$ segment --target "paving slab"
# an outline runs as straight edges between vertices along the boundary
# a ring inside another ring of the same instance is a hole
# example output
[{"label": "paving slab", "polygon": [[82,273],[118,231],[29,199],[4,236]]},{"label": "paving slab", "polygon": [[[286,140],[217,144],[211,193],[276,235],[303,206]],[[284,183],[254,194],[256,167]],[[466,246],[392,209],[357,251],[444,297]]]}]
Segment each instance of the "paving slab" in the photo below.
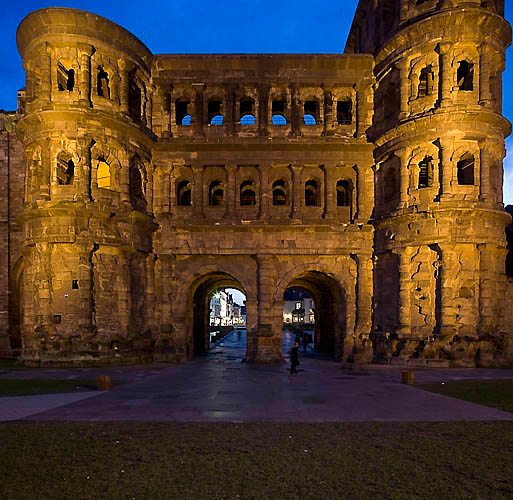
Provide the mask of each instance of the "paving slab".
[{"label": "paving slab", "polygon": [[[114,387],[112,391],[101,393],[80,393],[75,400],[53,395],[49,406],[20,417],[31,420],[76,421],[237,422],[263,421],[268,422],[432,421],[513,420],[513,414],[496,409],[428,392],[416,387],[401,384],[402,367],[374,365],[347,366],[309,354],[302,357],[298,375],[290,375],[287,363],[275,365],[254,365],[243,362],[245,336],[233,334],[214,348],[215,352],[188,363],[158,368],[126,368],[131,373],[128,383]],[[416,384],[467,379],[513,379],[513,370],[473,369],[448,369],[424,368],[415,370]],[[9,409],[5,405],[19,398],[1,398],[0,406]],[[284,352],[288,352],[292,340],[284,335]]]}]

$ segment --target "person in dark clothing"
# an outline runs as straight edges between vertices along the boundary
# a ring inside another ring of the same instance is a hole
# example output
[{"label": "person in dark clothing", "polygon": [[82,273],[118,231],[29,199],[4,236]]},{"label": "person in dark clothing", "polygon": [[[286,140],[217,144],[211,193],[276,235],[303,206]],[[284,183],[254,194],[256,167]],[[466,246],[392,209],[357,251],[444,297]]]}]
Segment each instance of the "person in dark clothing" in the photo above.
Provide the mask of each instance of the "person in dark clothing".
[{"label": "person in dark clothing", "polygon": [[296,341],[290,352],[290,359],[291,363],[290,372],[292,374],[297,372],[296,368],[299,364],[299,342]]},{"label": "person in dark clothing", "polygon": [[309,334],[305,332],[303,334],[302,342],[305,354],[307,352],[307,348],[309,343]]}]

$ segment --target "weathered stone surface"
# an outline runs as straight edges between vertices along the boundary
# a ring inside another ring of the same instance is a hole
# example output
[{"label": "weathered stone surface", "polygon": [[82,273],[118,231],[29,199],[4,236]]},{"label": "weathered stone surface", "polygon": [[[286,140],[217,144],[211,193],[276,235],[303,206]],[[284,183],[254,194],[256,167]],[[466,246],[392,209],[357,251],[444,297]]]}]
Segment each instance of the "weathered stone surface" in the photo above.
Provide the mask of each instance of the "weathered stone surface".
[{"label": "weathered stone surface", "polygon": [[511,219],[502,205],[502,158],[510,125],[501,115],[501,75],[512,32],[503,17],[503,1],[360,1],[344,55],[154,55],[130,33],[104,18],[77,9],[44,8],[27,16],[18,29],[17,40],[27,77],[18,112],[0,116],[0,355],[17,355],[30,364],[116,363],[187,360],[208,347],[208,298],[214,289],[226,286],[240,288],[247,296],[247,359],[262,362],[281,361],[282,293],[291,286],[307,289],[316,302],[316,346],[343,361],[451,366],[498,365],[513,361],[513,330],[507,308],[513,306],[513,283],[505,272],[507,249],[504,229]]}]

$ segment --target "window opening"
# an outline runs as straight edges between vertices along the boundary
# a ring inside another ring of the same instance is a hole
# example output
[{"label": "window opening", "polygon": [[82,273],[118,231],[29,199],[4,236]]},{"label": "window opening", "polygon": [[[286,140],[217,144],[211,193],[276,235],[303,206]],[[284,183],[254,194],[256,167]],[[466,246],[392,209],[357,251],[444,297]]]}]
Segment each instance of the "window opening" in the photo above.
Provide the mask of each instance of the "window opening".
[{"label": "window opening", "polygon": [[460,91],[473,91],[473,77],[474,71],[473,67],[474,65],[465,60],[459,62],[459,65],[457,71],[457,83]]},{"label": "window opening", "polygon": [[100,157],[97,169],[97,184],[99,188],[107,189],[111,189],[111,179],[110,168],[109,164],[105,161],[103,157]]},{"label": "window opening", "polygon": [[419,178],[418,187],[419,189],[429,187],[432,185],[433,175],[433,161],[432,157],[427,156],[418,164],[419,170]]},{"label": "window opening", "polygon": [[74,171],[75,167],[74,163],[72,159],[66,160],[62,158],[57,158],[57,183],[60,185],[72,185],[74,180]]},{"label": "window opening", "polygon": [[191,117],[189,111],[190,102],[186,100],[178,100],[175,104],[175,110],[176,124],[184,126],[190,126],[191,122]]},{"label": "window opening", "polygon": [[285,112],[287,105],[286,101],[282,100],[277,100],[272,102],[272,124],[275,125],[282,126],[287,124],[287,120],[285,116]]},{"label": "window opening", "polygon": [[432,94],[433,90],[434,75],[431,66],[426,66],[428,67],[422,68],[419,76],[418,97],[425,97]]},{"label": "window opening", "polygon": [[317,206],[318,204],[317,196],[318,186],[316,180],[310,180],[305,183],[305,206]]},{"label": "window opening", "polygon": [[309,126],[318,124],[317,123],[318,109],[318,103],[315,101],[305,101],[304,106],[304,121],[305,125]]},{"label": "window opening", "polygon": [[220,181],[214,181],[210,184],[209,191],[209,205],[214,206],[220,206],[224,205],[224,190]]},{"label": "window opening", "polygon": [[78,280],[72,280],[72,289],[74,290],[78,290],[79,288],[79,284]]},{"label": "window opening", "polygon": [[223,124],[222,101],[218,100],[211,100],[208,104],[208,115],[209,123],[215,126],[219,126]]},{"label": "window opening", "polygon": [[129,85],[128,102],[129,114],[131,118],[135,121],[140,121],[141,119],[142,94],[140,88],[137,84],[133,75],[129,76]]},{"label": "window opening", "polygon": [[344,206],[351,206],[351,190],[349,181],[345,180],[339,180],[336,185],[337,201],[337,206],[341,207]]},{"label": "window opening", "polygon": [[337,101],[337,121],[339,125],[348,125],[352,123],[352,101],[348,100]]},{"label": "window opening", "polygon": [[59,62],[57,70],[57,82],[59,91],[73,91],[74,87],[75,77],[75,73],[73,69],[68,70]]},{"label": "window opening", "polygon": [[256,205],[256,196],[253,181],[248,180],[241,183],[240,188],[240,206],[252,206]]},{"label": "window opening", "polygon": [[141,212],[145,212],[146,208],[146,202],[143,189],[143,180],[140,169],[136,163],[132,163],[130,167],[129,179],[130,183],[129,189],[131,205],[133,209]]},{"label": "window opening", "polygon": [[110,94],[109,79],[108,74],[101,65],[98,67],[97,82],[97,94],[102,97],[110,98]]},{"label": "window opening", "polygon": [[475,161],[474,156],[466,152],[460,159],[457,164],[457,177],[459,185],[474,185],[474,169]]},{"label": "window opening", "polygon": [[254,114],[254,100],[250,98],[245,98],[240,101],[240,115],[241,117],[247,114]]},{"label": "window opening", "polygon": [[188,180],[184,180],[179,182],[177,186],[177,206],[192,206],[192,188],[191,184]]},{"label": "window opening", "polygon": [[272,204],[275,206],[279,206],[286,205],[287,201],[285,187],[285,181],[280,179],[272,183]]}]

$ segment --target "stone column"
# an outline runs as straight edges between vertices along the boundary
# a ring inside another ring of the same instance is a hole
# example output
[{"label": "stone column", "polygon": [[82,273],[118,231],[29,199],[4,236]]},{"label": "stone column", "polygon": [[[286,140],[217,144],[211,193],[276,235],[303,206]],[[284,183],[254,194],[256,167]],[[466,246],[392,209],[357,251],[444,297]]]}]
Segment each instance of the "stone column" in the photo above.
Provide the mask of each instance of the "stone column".
[{"label": "stone column", "polygon": [[408,59],[404,58],[399,61],[398,65],[400,81],[400,105],[399,120],[405,120],[409,115],[409,97],[410,91],[409,68],[409,63]]},{"label": "stone column", "polygon": [[360,254],[356,257],[357,265],[356,307],[355,345],[357,351],[354,355],[356,361],[360,363],[371,363],[373,356],[372,343],[369,338],[372,327],[372,307],[373,285],[373,262],[371,254]]},{"label": "stone column", "polygon": [[452,305],[453,289],[453,283],[454,277],[450,270],[459,265],[453,263],[455,252],[452,245],[439,245],[441,252],[441,265],[439,270],[440,276],[440,282],[438,302],[439,306],[439,331],[440,335],[450,337],[455,334],[456,330],[455,324],[456,316],[456,308]]},{"label": "stone column", "polygon": [[237,201],[236,190],[236,177],[237,165],[228,165],[224,168],[226,168],[227,173],[226,196],[226,217],[231,218],[235,217],[236,213],[236,205]]},{"label": "stone column", "polygon": [[78,153],[81,159],[80,166],[78,170],[78,177],[77,181],[78,185],[78,198],[82,200],[89,200],[91,195],[90,176],[90,172],[92,172],[92,161],[90,144],[86,142],[79,142],[78,147]]},{"label": "stone column", "polygon": [[161,119],[161,134],[163,138],[167,138],[172,136],[171,129],[171,96],[169,91],[161,87],[159,95],[160,99]]},{"label": "stone column", "polygon": [[451,104],[451,93],[453,81],[453,69],[451,65],[450,56],[449,52],[452,46],[450,43],[440,43],[438,46],[438,51],[440,55],[439,74],[440,81],[439,88],[439,99],[442,107],[447,106]]},{"label": "stone column", "polygon": [[128,63],[124,60],[119,60],[120,85],[119,94],[120,102],[120,113],[128,113],[128,106],[129,84],[129,72]]},{"label": "stone column", "polygon": [[194,89],[196,94],[195,97],[195,115],[194,119],[195,135],[200,136],[204,136],[203,123],[204,118],[203,101],[203,96],[205,88],[205,84],[195,84]]},{"label": "stone column", "polygon": [[192,196],[193,216],[197,218],[204,218],[204,213],[203,206],[204,202],[203,197],[203,176],[204,170],[202,166],[194,165],[196,166],[192,166],[193,176],[194,182]]},{"label": "stone column", "polygon": [[400,339],[403,338],[407,338],[411,333],[411,299],[410,295],[411,277],[411,260],[410,262],[411,250],[410,246],[405,248],[397,249],[393,251],[399,256],[399,299],[398,303],[399,309],[399,325],[396,331]]},{"label": "stone column", "polygon": [[490,153],[485,147],[484,141],[480,141],[480,168],[479,191],[479,199],[483,201],[490,201],[491,196],[490,175]]},{"label": "stone column", "polygon": [[491,103],[490,80],[490,56],[489,56],[487,44],[484,43],[479,46],[480,63],[479,70],[480,70],[479,77],[479,103],[480,105],[489,107]]},{"label": "stone column", "polygon": [[168,181],[169,182],[168,187],[167,195],[169,198],[169,213],[173,214],[176,213],[176,208],[177,204],[176,193],[177,186],[176,185],[177,176],[176,169],[174,165],[172,165],[169,170]]},{"label": "stone column", "polygon": [[51,100],[51,96],[52,92],[51,83],[52,80],[51,75],[51,58],[49,52],[48,44],[46,44],[43,49],[43,53],[41,56],[41,84],[40,95],[42,104],[48,104]]},{"label": "stone column", "polygon": [[400,208],[404,208],[407,207],[409,199],[410,177],[409,173],[408,162],[409,151],[406,147],[395,151],[395,155],[400,159]]},{"label": "stone column", "polygon": [[304,197],[304,192],[302,180],[302,176],[303,166],[291,165],[290,167],[292,175],[292,208],[291,217],[296,219],[301,217],[301,208],[303,204],[302,201]]},{"label": "stone column", "polygon": [[441,154],[441,159],[439,163],[441,170],[441,177],[442,181],[441,188],[441,200],[446,199],[451,196],[451,188],[453,176],[453,167],[451,159],[452,143],[449,139],[441,138],[439,141],[439,146]]},{"label": "stone column", "polygon": [[260,200],[259,219],[266,220],[269,216],[269,211],[272,200],[271,187],[269,183],[269,177],[271,166],[270,164],[260,164],[259,167],[260,193]]},{"label": "stone column", "polygon": [[282,361],[282,341],[281,322],[279,325],[275,324],[273,298],[277,280],[277,273],[273,255],[268,255],[258,254],[256,258],[257,259],[258,269],[257,277],[258,281],[258,320],[257,337],[256,342],[257,346],[254,361],[267,363],[271,362]]},{"label": "stone column", "polygon": [[373,107],[374,92],[373,94],[370,82],[364,86],[363,84],[356,87],[356,110],[353,110],[353,117],[356,113],[356,139],[365,136],[367,130],[372,124],[372,113],[369,112]]},{"label": "stone column", "polygon": [[82,48],[83,51],[80,58],[80,95],[79,104],[86,106],[91,106],[91,58],[92,46],[87,46]]},{"label": "stone column", "polygon": [[334,169],[336,168],[336,164],[329,162],[323,166],[324,176],[325,193],[324,200],[324,218],[328,220],[335,218],[337,213],[336,196],[336,178]]},{"label": "stone column", "polygon": [[495,264],[497,260],[497,256],[490,244],[482,244],[478,245],[480,254],[480,260],[479,299],[479,333],[486,334],[494,333],[494,327],[496,323],[495,307],[497,294],[496,293],[496,284],[498,281],[495,270]]}]

